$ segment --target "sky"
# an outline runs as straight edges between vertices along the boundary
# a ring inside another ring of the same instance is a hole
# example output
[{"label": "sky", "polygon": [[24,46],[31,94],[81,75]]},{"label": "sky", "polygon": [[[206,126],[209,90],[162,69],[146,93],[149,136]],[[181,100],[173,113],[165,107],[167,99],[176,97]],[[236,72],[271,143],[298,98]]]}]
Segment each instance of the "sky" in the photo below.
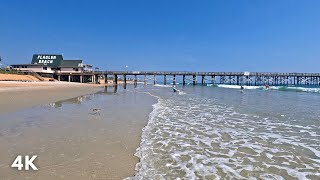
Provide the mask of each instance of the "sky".
[{"label": "sky", "polygon": [[83,59],[85,63],[93,65],[103,70],[162,71],[225,71],[296,72],[320,72],[320,1],[316,0],[192,0],[108,0],[101,1],[95,0],[2,0],[0,4],[0,55],[6,64],[25,63],[31,63],[32,54],[63,54],[65,59]]}]

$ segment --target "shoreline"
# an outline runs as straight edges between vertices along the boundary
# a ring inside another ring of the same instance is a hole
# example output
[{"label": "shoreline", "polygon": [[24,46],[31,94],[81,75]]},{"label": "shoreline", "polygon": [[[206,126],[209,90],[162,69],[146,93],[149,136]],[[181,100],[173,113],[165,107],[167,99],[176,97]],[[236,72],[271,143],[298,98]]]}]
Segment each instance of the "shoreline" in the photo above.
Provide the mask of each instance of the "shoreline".
[{"label": "shoreline", "polygon": [[154,124],[154,117],[157,112],[157,107],[158,109],[161,104],[160,97],[153,95],[150,93],[144,93],[147,95],[156,99],[156,101],[153,105],[152,103],[152,111],[149,113],[147,122],[143,128],[141,130],[140,137],[140,141],[138,146],[134,154],[134,155],[138,160],[138,161],[135,165],[134,173],[133,176],[127,177],[123,179],[126,180],[133,180],[139,178],[143,178],[143,175],[141,174],[144,169],[142,168],[147,164],[143,164],[145,160],[144,160],[146,152],[146,148],[148,148],[147,141],[147,137],[151,127],[150,127],[153,122]]}]

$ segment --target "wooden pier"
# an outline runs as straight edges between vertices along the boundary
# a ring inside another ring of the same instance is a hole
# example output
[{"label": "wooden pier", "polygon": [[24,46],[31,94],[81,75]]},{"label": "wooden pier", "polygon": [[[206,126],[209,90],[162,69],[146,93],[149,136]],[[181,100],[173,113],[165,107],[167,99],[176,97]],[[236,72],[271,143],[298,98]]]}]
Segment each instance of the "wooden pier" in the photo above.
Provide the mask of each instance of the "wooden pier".
[{"label": "wooden pier", "polygon": [[[112,78],[114,84],[118,84],[119,80],[123,81],[124,84],[126,84],[129,76],[132,77],[134,83],[141,82],[146,83],[151,80],[153,84],[157,84],[157,82],[165,84],[172,84],[174,85],[179,83],[184,85],[189,84],[196,85],[200,82],[202,85],[209,84],[223,84],[236,85],[257,86],[266,84],[275,86],[290,85],[315,85],[320,86],[320,73],[274,73],[252,72],[190,72],[168,71],[94,71],[96,72],[74,73],[56,73],[55,76],[59,81],[63,77],[64,80],[68,81],[97,83],[101,80],[105,80],[106,84],[108,79]],[[180,80],[178,83],[178,76]],[[160,80],[158,79],[160,75]]]}]

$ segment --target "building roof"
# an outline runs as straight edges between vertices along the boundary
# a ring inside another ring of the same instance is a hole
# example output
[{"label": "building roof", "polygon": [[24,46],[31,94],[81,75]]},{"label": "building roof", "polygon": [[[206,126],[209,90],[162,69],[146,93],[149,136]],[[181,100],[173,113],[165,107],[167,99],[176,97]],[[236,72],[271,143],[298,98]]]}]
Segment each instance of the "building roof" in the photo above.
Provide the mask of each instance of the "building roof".
[{"label": "building roof", "polygon": [[9,66],[39,66],[40,67],[45,66],[47,65],[39,64],[13,64]]},{"label": "building roof", "polygon": [[32,59],[31,64],[13,64],[13,66],[38,66],[36,67],[43,66],[57,68],[61,67],[74,68],[84,67],[83,62],[83,60],[65,60],[63,59],[63,55],[55,54],[34,54]]},{"label": "building roof", "polygon": [[[65,60],[61,61],[59,65],[56,67],[71,67],[76,68],[81,67],[78,65],[82,64],[82,60]],[[13,64],[10,66],[38,66],[40,67],[47,66],[51,67],[49,65],[45,64]]]},{"label": "building roof", "polygon": [[65,60],[61,61],[60,65],[57,67],[81,67],[78,65],[82,64],[82,60]]}]

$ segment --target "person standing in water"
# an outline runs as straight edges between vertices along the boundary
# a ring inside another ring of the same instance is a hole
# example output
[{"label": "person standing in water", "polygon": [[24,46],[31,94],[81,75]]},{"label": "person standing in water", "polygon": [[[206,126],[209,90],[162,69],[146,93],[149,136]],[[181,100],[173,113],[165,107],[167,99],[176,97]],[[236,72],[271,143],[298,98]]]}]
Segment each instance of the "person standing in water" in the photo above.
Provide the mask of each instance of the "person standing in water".
[{"label": "person standing in water", "polygon": [[174,93],[178,91],[177,90],[175,85],[173,85],[173,91]]}]

